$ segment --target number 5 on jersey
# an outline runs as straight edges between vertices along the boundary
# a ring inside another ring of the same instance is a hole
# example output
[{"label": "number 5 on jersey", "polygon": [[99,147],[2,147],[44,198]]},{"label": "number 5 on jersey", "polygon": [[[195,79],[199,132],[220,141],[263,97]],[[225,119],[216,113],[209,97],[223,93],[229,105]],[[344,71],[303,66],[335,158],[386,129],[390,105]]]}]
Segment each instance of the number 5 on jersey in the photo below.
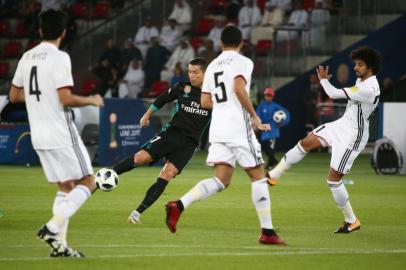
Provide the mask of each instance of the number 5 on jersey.
[{"label": "number 5 on jersey", "polygon": [[[37,71],[37,66],[33,66],[31,69],[30,75],[29,92],[30,95],[35,95],[37,99],[38,103],[40,100],[41,91],[38,88]],[[33,84],[34,82],[34,86]]]},{"label": "number 5 on jersey", "polygon": [[227,102],[227,97],[226,90],[224,82],[220,81],[219,82],[219,78],[224,72],[222,71],[220,72],[218,72],[214,73],[214,78],[215,86],[216,88],[220,87],[221,89],[221,98],[216,92],[215,96],[217,103]]}]

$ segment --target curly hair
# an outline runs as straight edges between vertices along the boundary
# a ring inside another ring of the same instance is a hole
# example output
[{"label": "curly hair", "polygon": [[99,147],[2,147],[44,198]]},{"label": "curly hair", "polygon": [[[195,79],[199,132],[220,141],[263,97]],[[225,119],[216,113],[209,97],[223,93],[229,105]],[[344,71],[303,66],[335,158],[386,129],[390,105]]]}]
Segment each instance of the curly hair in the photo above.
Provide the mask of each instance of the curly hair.
[{"label": "curly hair", "polygon": [[366,66],[371,69],[374,75],[379,71],[381,65],[382,59],[382,57],[380,53],[374,49],[367,46],[363,46],[357,48],[351,52],[350,57],[353,61],[358,60],[365,62]]}]

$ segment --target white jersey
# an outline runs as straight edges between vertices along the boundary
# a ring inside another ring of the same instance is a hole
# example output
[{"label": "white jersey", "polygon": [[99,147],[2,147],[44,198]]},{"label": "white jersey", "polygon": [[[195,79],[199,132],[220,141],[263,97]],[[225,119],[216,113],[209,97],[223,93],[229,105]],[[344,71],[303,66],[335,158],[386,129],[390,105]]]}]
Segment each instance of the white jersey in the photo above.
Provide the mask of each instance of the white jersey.
[{"label": "white jersey", "polygon": [[72,121],[72,117],[69,108],[65,108],[60,101],[58,93],[58,89],[66,87],[73,87],[73,80],[71,70],[71,61],[68,54],[58,49],[54,44],[43,42],[25,53],[20,60],[12,82],[15,87],[24,89],[25,100],[29,119],[32,142],[34,149],[52,149],[70,146],[77,142],[79,136],[76,128]]},{"label": "white jersey", "polygon": [[210,93],[213,104],[212,117],[209,134],[209,142],[231,142],[240,143],[242,140],[249,141],[253,132],[249,115],[242,106],[236,95],[234,87],[234,78],[241,76],[246,82],[246,90],[249,95],[251,80],[251,76],[253,69],[253,61],[235,51],[224,51],[215,59],[210,63],[205,73],[204,80],[201,92]]},{"label": "white jersey", "polygon": [[[344,146],[354,150],[362,150],[365,146],[368,140],[369,134],[369,120],[379,101],[380,90],[378,82],[375,76],[372,76],[364,81],[357,79],[356,84],[352,87],[342,89],[348,101],[345,113],[341,118],[334,122],[335,123],[340,126],[341,133],[343,134]],[[321,83],[325,89],[329,86],[326,84],[326,80],[321,80]]]}]

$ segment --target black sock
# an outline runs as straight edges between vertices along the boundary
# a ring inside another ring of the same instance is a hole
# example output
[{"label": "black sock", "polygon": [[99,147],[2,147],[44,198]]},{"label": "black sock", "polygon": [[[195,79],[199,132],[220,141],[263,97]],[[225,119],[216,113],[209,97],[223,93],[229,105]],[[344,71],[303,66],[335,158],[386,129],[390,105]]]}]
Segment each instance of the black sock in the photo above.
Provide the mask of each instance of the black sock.
[{"label": "black sock", "polygon": [[178,200],[177,199],[176,204],[178,208],[181,212],[184,210],[184,206],[181,200]]},{"label": "black sock", "polygon": [[131,170],[136,167],[136,164],[134,164],[134,156],[131,156],[127,158],[114,165],[112,169],[119,175],[126,172]]},{"label": "black sock", "polygon": [[269,236],[276,235],[275,231],[272,229],[268,229],[262,228],[262,233],[265,235]]},{"label": "black sock", "polygon": [[143,200],[136,210],[140,213],[142,213],[148,208],[158,199],[165,189],[168,183],[168,181],[161,178],[157,178],[157,180],[147,191]]}]

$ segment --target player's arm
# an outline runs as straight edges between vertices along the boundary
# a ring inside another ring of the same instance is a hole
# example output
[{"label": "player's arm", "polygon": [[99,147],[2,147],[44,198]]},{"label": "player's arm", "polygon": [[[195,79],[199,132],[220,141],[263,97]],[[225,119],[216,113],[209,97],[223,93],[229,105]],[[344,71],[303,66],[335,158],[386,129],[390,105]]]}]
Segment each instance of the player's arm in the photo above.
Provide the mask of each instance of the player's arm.
[{"label": "player's arm", "polygon": [[212,99],[211,98],[211,94],[207,92],[202,92],[201,95],[201,107],[204,109],[212,109],[213,107]]},{"label": "player's arm", "polygon": [[332,77],[328,73],[329,66],[325,67],[320,65],[316,70],[318,77],[323,88],[328,96],[333,99],[343,99],[347,98],[347,96],[346,92],[342,89],[338,89],[333,86],[328,80]]},{"label": "player's arm", "polygon": [[103,99],[99,94],[88,96],[81,96],[73,94],[72,95],[71,88],[69,87],[63,87],[58,89],[59,98],[63,106],[74,107],[81,107],[91,105],[99,107],[104,105],[103,100]]},{"label": "player's arm", "polygon": [[21,103],[25,102],[25,98],[23,88],[17,87],[13,85],[12,84],[10,90],[9,95],[9,99],[11,103]]},{"label": "player's arm", "polygon": [[234,80],[234,89],[237,97],[239,101],[243,107],[250,115],[253,121],[253,127],[254,129],[265,130],[269,130],[271,129],[269,124],[262,124],[260,119],[256,113],[254,108],[245,89],[246,83],[245,79],[241,76],[237,76]]}]

